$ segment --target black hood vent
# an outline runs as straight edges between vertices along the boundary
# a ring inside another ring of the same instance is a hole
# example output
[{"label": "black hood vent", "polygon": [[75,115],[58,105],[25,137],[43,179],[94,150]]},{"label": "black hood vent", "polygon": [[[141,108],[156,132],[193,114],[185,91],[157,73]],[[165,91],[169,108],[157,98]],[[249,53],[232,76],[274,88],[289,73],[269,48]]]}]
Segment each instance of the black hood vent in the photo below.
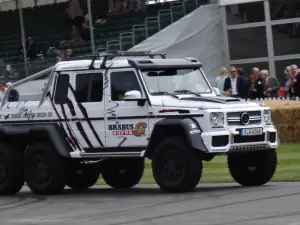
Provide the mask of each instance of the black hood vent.
[{"label": "black hood vent", "polygon": [[205,97],[201,96],[203,97],[185,97],[178,99],[180,100],[193,101],[208,102],[215,103],[226,104],[228,102],[240,102],[241,100],[237,98],[227,97]]}]

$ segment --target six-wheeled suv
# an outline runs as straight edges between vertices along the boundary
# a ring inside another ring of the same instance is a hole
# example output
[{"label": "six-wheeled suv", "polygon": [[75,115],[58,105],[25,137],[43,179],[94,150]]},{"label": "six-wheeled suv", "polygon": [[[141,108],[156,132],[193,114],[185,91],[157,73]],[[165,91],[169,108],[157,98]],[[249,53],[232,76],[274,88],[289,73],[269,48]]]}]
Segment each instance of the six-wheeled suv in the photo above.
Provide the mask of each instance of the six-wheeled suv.
[{"label": "six-wheeled suv", "polygon": [[[50,68],[37,74],[17,82],[9,88],[0,110],[0,194],[13,194],[18,192],[26,181],[30,189],[37,194],[55,194],[61,192],[66,185],[75,189],[89,188],[96,183],[100,174],[108,185],[115,188],[130,188],[138,183],[143,175],[145,159],[152,160],[153,177],[162,190],[169,192],[184,192],[193,190],[200,180],[202,172],[202,161],[210,161],[217,155],[227,155],[230,173],[235,180],[242,185],[263,185],[272,178],[277,165],[276,150],[279,144],[276,130],[272,122],[270,109],[261,103],[248,102],[237,98],[216,96],[202,69],[201,63],[193,58],[184,58],[168,59],[165,55],[146,52],[117,52],[95,56],[89,60],[84,60],[61,62]],[[10,102],[8,97],[11,90],[32,90],[41,85],[38,95],[28,95],[19,92],[19,101]],[[44,88],[39,79],[49,73]]]}]

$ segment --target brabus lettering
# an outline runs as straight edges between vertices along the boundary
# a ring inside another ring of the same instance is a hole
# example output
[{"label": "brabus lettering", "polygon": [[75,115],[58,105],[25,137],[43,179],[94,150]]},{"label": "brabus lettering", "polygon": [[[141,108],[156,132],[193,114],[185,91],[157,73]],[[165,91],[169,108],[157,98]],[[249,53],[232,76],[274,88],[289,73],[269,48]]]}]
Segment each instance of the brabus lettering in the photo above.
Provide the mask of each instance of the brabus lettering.
[{"label": "brabus lettering", "polygon": [[140,122],[135,125],[133,124],[120,124],[108,125],[108,129],[112,131],[112,134],[116,136],[129,135],[133,135],[137,137],[145,136],[145,131],[147,127],[147,123],[143,122]]},{"label": "brabus lettering", "polygon": [[115,125],[108,125],[108,129],[111,130],[115,131],[116,130],[133,130],[134,128],[134,124],[117,124]]}]

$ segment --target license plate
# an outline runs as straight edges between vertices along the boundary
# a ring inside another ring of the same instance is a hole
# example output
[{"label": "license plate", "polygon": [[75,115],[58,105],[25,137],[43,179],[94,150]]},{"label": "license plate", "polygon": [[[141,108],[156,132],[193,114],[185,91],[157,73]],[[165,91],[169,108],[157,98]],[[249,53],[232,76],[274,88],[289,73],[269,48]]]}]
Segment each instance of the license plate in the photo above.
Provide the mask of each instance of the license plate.
[{"label": "license plate", "polygon": [[263,134],[263,129],[261,128],[246,128],[248,129],[244,129],[240,130],[240,135],[243,136],[252,136],[259,135]]}]

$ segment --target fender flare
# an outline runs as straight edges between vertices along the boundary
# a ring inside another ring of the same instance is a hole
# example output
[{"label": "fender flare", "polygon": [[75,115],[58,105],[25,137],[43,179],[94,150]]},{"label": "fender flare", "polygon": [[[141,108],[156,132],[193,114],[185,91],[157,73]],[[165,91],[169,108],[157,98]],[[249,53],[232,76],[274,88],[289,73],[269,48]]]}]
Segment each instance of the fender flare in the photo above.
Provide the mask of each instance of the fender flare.
[{"label": "fender flare", "polygon": [[151,157],[157,145],[157,141],[156,140],[157,138],[161,140],[163,138],[161,135],[161,131],[163,131],[167,127],[169,128],[173,126],[179,126],[182,130],[184,134],[186,139],[191,147],[200,151],[204,153],[209,151],[208,150],[204,144],[201,136],[202,130],[198,122],[193,118],[174,119],[170,119],[166,118],[166,119],[161,120],[156,123],[151,134],[145,155],[148,157],[150,156]]},{"label": "fender flare", "polygon": [[72,150],[64,138],[60,129],[57,124],[41,125],[37,125],[20,125],[16,126],[8,125],[2,125],[0,129],[0,132],[4,134],[5,135],[25,135],[29,139],[31,135],[40,134],[47,134],[47,138],[49,138],[53,144],[58,154],[64,157],[70,158],[70,154],[69,154]]}]

